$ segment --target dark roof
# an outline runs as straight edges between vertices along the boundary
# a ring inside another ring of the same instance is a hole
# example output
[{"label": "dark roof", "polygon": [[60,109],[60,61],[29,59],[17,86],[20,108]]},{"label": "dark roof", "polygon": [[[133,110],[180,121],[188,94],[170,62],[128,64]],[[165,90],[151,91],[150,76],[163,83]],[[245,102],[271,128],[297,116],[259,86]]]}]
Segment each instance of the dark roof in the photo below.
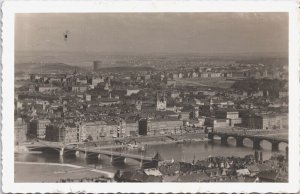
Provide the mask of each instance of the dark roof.
[{"label": "dark roof", "polygon": [[210,163],[208,161],[202,160],[201,161],[197,161],[195,165],[204,167],[208,167]]},{"label": "dark roof", "polygon": [[132,171],[127,171],[123,172],[120,178],[122,178],[120,179],[124,181],[137,182],[145,182],[143,181],[147,180],[148,176],[146,173],[141,170],[136,170]]},{"label": "dark roof", "polygon": [[194,110],[194,107],[190,105],[184,105],[181,111],[184,112],[189,112]]},{"label": "dark roof", "polygon": [[101,102],[118,102],[119,100],[120,99],[108,98],[102,98],[98,100]]},{"label": "dark roof", "polygon": [[247,169],[251,172],[259,172],[260,170],[260,169],[256,164],[252,164],[254,165],[247,166]]},{"label": "dark roof", "polygon": [[256,177],[245,176],[244,179],[245,182],[255,182],[256,178]]},{"label": "dark roof", "polygon": [[218,113],[222,113],[227,112],[225,113],[230,112],[237,112],[238,114],[239,111],[235,109],[231,108],[220,108],[215,112]]},{"label": "dark roof", "polygon": [[162,177],[158,176],[150,175],[149,174],[145,181],[146,182],[162,182]]},{"label": "dark roof", "polygon": [[157,153],[153,156],[153,159],[155,159],[159,161],[163,161],[164,160],[160,153],[159,152],[155,152]]},{"label": "dark roof", "polygon": [[160,116],[173,115],[177,115],[177,113],[173,111],[156,111],[155,114]]},{"label": "dark roof", "polygon": [[108,123],[106,124],[109,125],[117,125],[117,122],[112,120],[109,120],[104,122]]},{"label": "dark roof", "polygon": [[199,180],[199,175],[197,174],[190,174],[186,175],[179,175],[178,180],[178,182],[198,182]]},{"label": "dark roof", "polygon": [[261,180],[270,181],[276,181],[279,174],[279,173],[273,170],[269,170],[271,171],[263,171],[258,174],[258,176]]},{"label": "dark roof", "polygon": [[168,117],[164,117],[166,118],[155,118],[150,120],[153,124],[153,122],[157,122],[172,121],[177,121],[182,122],[182,121],[176,118]]}]

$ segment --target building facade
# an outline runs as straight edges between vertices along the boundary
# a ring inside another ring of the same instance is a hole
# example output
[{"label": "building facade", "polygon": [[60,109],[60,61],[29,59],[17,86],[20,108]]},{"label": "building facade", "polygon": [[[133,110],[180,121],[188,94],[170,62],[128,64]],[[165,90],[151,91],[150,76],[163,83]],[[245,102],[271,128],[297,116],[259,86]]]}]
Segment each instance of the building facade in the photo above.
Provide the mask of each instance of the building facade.
[{"label": "building facade", "polygon": [[211,117],[207,117],[206,119],[205,117],[205,125],[209,127],[211,127],[215,129],[222,129],[220,128],[224,129],[228,128],[230,126],[229,119],[219,119]]},{"label": "building facade", "polygon": [[267,130],[272,129],[288,129],[288,118],[287,114],[278,114],[280,115],[272,114],[262,114],[260,115],[244,115],[242,118],[242,126],[249,128],[256,129],[263,129]]},{"label": "building facade", "polygon": [[27,131],[27,125],[25,121],[21,118],[17,118],[17,119],[14,123],[14,127],[15,141],[15,145],[19,145],[19,144],[24,142],[28,139],[26,137]]},{"label": "building facade", "polygon": [[46,128],[46,133],[45,140],[55,142],[64,142],[65,136],[65,132],[64,127],[62,123],[52,123],[54,124],[47,125]]},{"label": "building facade", "polygon": [[175,133],[176,130],[181,130],[179,129],[183,127],[183,121],[175,118],[155,118],[153,119],[149,119],[147,123],[148,134],[149,134],[153,135],[158,134]]}]

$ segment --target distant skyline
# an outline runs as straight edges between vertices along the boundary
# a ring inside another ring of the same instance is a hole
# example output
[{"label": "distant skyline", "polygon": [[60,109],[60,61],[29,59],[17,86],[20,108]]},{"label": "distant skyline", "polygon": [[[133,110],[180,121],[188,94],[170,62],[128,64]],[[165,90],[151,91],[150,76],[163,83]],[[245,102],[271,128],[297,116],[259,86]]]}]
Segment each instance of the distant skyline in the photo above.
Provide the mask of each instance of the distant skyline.
[{"label": "distant skyline", "polygon": [[[238,54],[247,53],[288,53],[288,13],[86,13],[70,14],[44,13],[42,14],[16,14],[15,21],[15,51],[85,52],[122,53],[195,53],[201,54],[234,53]],[[66,41],[63,34],[68,31],[68,37]]]}]

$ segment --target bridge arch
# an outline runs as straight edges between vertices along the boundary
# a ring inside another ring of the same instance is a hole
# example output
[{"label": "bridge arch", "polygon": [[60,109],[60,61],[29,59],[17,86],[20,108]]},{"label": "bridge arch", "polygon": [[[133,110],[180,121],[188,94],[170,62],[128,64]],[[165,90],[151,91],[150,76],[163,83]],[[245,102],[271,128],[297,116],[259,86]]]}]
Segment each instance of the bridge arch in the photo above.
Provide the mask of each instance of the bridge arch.
[{"label": "bridge arch", "polygon": [[85,155],[85,159],[89,160],[93,160],[96,159],[98,160],[102,157],[100,156],[99,158],[99,155],[103,155],[104,154],[100,154],[95,152],[85,152],[87,153],[83,152],[84,155],[85,153],[84,157]]},{"label": "bridge arch", "polygon": [[263,148],[268,149],[272,148],[272,142],[270,140],[266,139],[261,139],[260,142],[260,146]]},{"label": "bridge arch", "polygon": [[[283,146],[284,148],[284,149],[281,150],[285,150],[285,148],[288,145],[287,141],[283,140],[279,140],[274,138],[275,139],[269,138],[261,138],[260,140],[260,144],[264,144],[262,146],[263,148],[267,148],[267,149],[271,147],[271,150],[274,151],[279,151],[280,147],[279,145]],[[286,143],[286,146],[285,145]]]},{"label": "bridge arch", "polygon": [[230,134],[232,135],[228,135],[228,138],[234,139],[235,143],[236,146],[239,147],[244,147],[246,144],[246,146],[249,145],[249,146],[251,145],[252,147],[253,142],[253,138],[251,137],[249,137],[241,135],[236,134],[236,135],[234,134]]},{"label": "bridge arch", "polygon": [[230,145],[237,145],[238,141],[237,137],[234,135],[228,135],[227,138],[227,144]]},{"label": "bridge arch", "polygon": [[243,141],[246,142],[246,141],[251,142],[253,142],[253,138],[249,137],[243,137]]},{"label": "bridge arch", "polygon": [[72,149],[64,148],[63,150],[63,154],[69,154],[67,155],[71,154],[75,154],[74,155],[76,154],[76,150]]},{"label": "bridge arch", "polygon": [[210,133],[208,136],[209,139],[214,140],[218,140],[222,139],[222,138],[227,140],[228,136],[229,135],[224,134],[214,133]]},{"label": "bridge arch", "polygon": [[58,153],[56,152],[60,153],[61,149],[55,147],[45,146],[40,146],[38,147],[29,147],[28,149],[32,151],[40,151],[44,153],[50,153],[48,152],[53,153]]},{"label": "bridge arch", "polygon": [[279,144],[279,150],[285,151],[287,149],[285,148],[289,146],[288,142],[284,141],[280,141]]}]

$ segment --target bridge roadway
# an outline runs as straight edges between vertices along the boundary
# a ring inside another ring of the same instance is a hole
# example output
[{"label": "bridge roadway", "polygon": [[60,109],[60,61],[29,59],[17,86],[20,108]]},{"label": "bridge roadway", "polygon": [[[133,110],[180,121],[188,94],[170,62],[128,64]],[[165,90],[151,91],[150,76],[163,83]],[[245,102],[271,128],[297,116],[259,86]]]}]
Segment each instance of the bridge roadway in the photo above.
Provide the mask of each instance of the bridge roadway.
[{"label": "bridge roadway", "polygon": [[138,161],[145,160],[149,160],[149,161],[153,160],[153,157],[137,155],[133,154],[119,152],[115,152],[101,149],[97,148],[91,149],[79,148],[75,148],[74,150],[89,154],[99,154],[103,155],[112,156],[120,157],[133,159]]},{"label": "bridge roadway", "polygon": [[285,138],[276,136],[276,134],[263,134],[265,135],[251,133],[239,132],[210,132],[208,133],[208,137],[210,140],[214,140],[214,137],[217,136],[221,138],[221,144],[226,145],[228,144],[228,139],[229,137],[233,137],[236,141],[236,146],[242,147],[243,145],[244,147],[244,139],[250,139],[253,143],[253,149],[261,149],[260,143],[264,140],[270,142],[272,145],[272,151],[278,151],[279,149],[279,145],[280,143],[284,143],[288,144],[288,138]]},{"label": "bridge roadway", "polygon": [[125,163],[125,159],[127,158],[136,160],[136,161],[140,162],[140,166],[143,168],[150,168],[157,167],[159,161],[163,161],[159,153],[157,153],[152,157],[132,154],[128,153],[116,152],[105,150],[98,147],[98,148],[79,147],[78,145],[82,145],[82,143],[75,143],[65,144],[57,142],[53,143],[54,142],[36,142],[38,143],[23,145],[26,147],[30,150],[36,150],[45,152],[48,148],[49,149],[55,150],[59,152],[60,156],[62,156],[67,153],[70,154],[74,154],[78,157],[79,157],[83,154],[84,158],[93,157],[98,157],[98,159],[100,159],[102,155],[109,156],[111,160],[112,163]]}]

